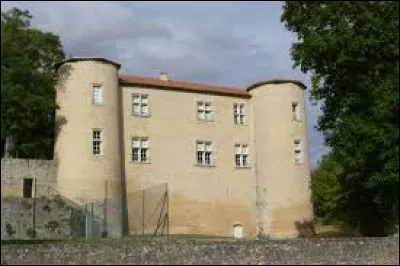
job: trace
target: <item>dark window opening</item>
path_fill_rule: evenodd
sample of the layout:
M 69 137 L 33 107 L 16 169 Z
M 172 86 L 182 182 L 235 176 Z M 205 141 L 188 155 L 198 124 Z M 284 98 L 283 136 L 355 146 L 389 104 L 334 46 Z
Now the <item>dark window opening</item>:
M 23 183 L 23 197 L 26 198 L 32 198 L 32 191 L 33 179 L 31 178 L 24 178 Z

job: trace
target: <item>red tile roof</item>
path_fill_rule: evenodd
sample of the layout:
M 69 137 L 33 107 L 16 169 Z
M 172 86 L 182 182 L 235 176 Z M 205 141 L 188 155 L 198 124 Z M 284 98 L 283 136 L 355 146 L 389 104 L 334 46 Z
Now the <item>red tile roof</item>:
M 119 82 L 122 84 L 127 84 L 143 86 L 150 87 L 155 87 L 163 89 L 171 89 L 185 91 L 189 92 L 210 93 L 218 94 L 223 95 L 228 95 L 242 97 L 251 97 L 251 95 L 244 89 L 229 87 L 220 86 L 195 83 L 191 83 L 180 81 L 169 81 L 161 80 L 157 78 L 143 77 L 131 75 L 119 75 Z

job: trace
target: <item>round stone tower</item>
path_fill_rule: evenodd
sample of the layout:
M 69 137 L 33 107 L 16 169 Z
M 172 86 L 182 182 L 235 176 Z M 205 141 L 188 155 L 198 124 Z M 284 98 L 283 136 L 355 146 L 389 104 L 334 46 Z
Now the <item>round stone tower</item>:
M 257 182 L 257 229 L 260 236 L 275 238 L 292 237 L 311 232 L 313 215 L 311 200 L 310 181 L 310 172 L 308 151 L 307 128 L 304 96 L 305 85 L 298 81 L 282 80 L 271 80 L 254 84 L 247 89 L 252 96 L 251 103 L 254 117 L 253 130 L 253 138 L 255 150 L 255 170 Z
M 102 58 L 71 58 L 61 62 L 58 66 L 60 81 L 58 85 L 56 101 L 59 108 L 56 110 L 57 131 L 55 147 L 55 159 L 57 166 L 57 174 L 58 190 L 65 196 L 78 203 L 88 203 L 121 196 L 121 175 L 119 133 L 119 107 L 118 76 L 119 64 Z

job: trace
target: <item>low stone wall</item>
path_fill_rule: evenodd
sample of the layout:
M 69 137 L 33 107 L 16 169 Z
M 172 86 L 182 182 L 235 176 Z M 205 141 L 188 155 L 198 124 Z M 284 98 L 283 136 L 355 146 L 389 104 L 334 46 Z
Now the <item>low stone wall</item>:
M 8 196 L 19 197 L 23 197 L 23 182 L 24 178 L 31 178 L 36 180 L 36 196 L 49 196 L 55 193 L 53 188 L 56 188 L 56 166 L 55 161 L 51 160 L 18 159 L 14 158 L 3 158 L 1 161 L 1 196 L 4 197 Z
M 42 196 L 37 198 L 34 206 L 34 199 L 30 199 L 11 197 L 1 198 L 1 239 L 31 239 L 34 237 L 37 239 L 67 239 L 76 236 L 83 237 L 85 232 L 85 220 L 84 213 L 79 208 L 67 203 L 60 195 L 52 198 L 47 198 Z M 33 220 L 33 214 L 35 211 L 35 220 Z
M 44 265 L 68 264 L 139 265 L 169 265 L 184 264 L 209 265 L 234 264 L 238 265 L 249 264 L 312 264 L 340 264 L 399 265 L 399 237 L 388 237 L 386 238 L 354 238 L 332 239 L 301 239 L 281 241 L 267 241 L 255 240 L 251 241 L 215 240 L 189 240 L 163 239 L 141 240 L 136 239 L 102 242 L 104 243 L 60 243 L 25 245 L 10 244 L 1 246 L 1 264 L 29 264 Z

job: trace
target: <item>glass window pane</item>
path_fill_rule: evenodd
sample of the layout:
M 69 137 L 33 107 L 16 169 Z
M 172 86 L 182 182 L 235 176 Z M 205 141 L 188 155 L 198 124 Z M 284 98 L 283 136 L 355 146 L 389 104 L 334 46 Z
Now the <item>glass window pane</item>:
M 139 150 L 138 148 L 134 148 L 133 151 L 132 156 L 133 156 L 132 160 L 136 162 L 139 161 Z
M 93 139 L 96 140 L 100 140 L 101 138 L 101 131 L 98 130 L 94 130 L 93 133 Z
M 294 146 L 295 150 L 300 150 L 301 148 L 301 141 L 299 140 L 295 140 L 294 142 Z
M 204 151 L 204 143 L 202 142 L 198 142 L 197 145 L 197 151 Z
M 140 95 L 134 95 L 133 98 L 133 102 L 139 104 L 140 104 Z
M 93 100 L 95 104 L 98 104 L 102 102 L 102 90 L 100 86 L 94 86 L 93 89 Z
M 146 162 L 147 160 L 147 149 L 141 149 L 141 160 L 142 162 Z
M 197 105 L 198 110 L 204 110 L 205 108 L 204 103 L 202 102 L 198 102 Z
M 247 145 L 243 145 L 242 148 L 242 153 L 247 155 L 249 153 L 248 148 L 248 146 Z
M 244 104 L 242 104 L 238 107 L 240 107 L 240 114 L 244 114 Z
M 205 116 L 205 120 L 210 121 L 212 118 L 212 113 L 211 112 L 207 112 L 206 110 Z
M 239 120 L 240 124 L 244 124 L 244 115 L 240 115 L 240 122 Z
M 236 166 L 240 166 L 240 157 L 242 157 L 238 154 L 236 154 L 235 157 L 235 162 Z
M 142 104 L 141 109 L 142 114 L 148 114 L 148 106 L 147 105 L 143 105 Z
M 205 150 L 208 151 L 212 151 L 212 146 L 210 142 L 207 142 L 205 145 Z
M 211 164 L 211 152 L 206 152 L 205 155 L 205 164 Z
M 239 123 L 238 115 L 234 115 L 234 123 L 237 124 Z
M 197 154 L 197 158 L 198 164 L 202 164 L 203 162 L 203 152 L 202 151 L 198 151 Z
M 198 114 L 198 119 L 201 120 L 205 120 L 205 113 L 201 111 L 199 111 Z
M 242 149 L 240 145 L 235 145 L 235 154 L 241 154 Z
M 141 144 L 142 148 L 148 148 L 148 140 L 142 140 Z
M 100 146 L 101 145 L 99 141 L 94 141 L 93 144 L 93 154 L 97 155 L 100 154 L 101 151 Z
M 134 140 L 133 143 L 132 147 L 133 146 L 135 148 L 139 148 L 140 146 L 140 140 Z
M 248 162 L 248 155 L 243 155 L 242 157 L 243 163 L 242 161 L 243 165 L 243 166 L 247 166 Z
M 136 114 L 140 114 L 140 105 L 138 104 L 134 104 L 133 109 L 134 113 Z

